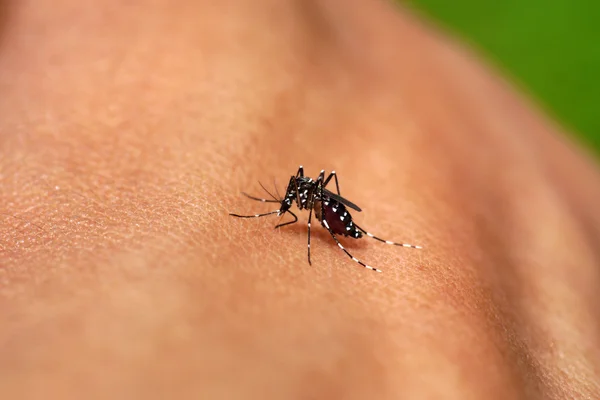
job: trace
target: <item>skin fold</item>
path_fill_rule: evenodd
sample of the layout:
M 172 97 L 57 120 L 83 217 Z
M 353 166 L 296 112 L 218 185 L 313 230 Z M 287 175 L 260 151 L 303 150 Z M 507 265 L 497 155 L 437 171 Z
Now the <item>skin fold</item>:
M 594 161 L 566 141 L 564 134 L 477 57 L 403 9 L 381 1 L 131 1 L 19 0 L 0 5 L 0 399 L 24 398 L 389 399 L 591 399 L 600 398 L 600 177 Z M 314 218 L 312 227 L 312 266 L 307 265 L 306 211 L 298 223 L 274 231 L 278 217 L 238 220 L 227 213 L 257 214 L 278 208 L 242 197 L 240 191 L 267 197 L 257 182 L 281 192 L 300 164 L 315 179 L 321 169 L 337 171 L 342 195 L 363 208 L 352 217 L 362 227 L 382 238 L 424 246 L 423 251 L 389 246 L 367 238 L 341 241 L 354 256 L 384 271 L 379 275 L 349 260 Z

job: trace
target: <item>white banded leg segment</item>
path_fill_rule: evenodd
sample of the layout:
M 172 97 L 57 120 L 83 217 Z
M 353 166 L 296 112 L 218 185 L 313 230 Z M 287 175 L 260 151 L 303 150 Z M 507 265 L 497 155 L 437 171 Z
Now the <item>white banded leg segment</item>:
M 336 242 L 340 249 L 346 253 L 352 260 L 361 265 L 365 268 L 372 270 L 376 272 L 380 272 L 381 273 L 382 271 L 376 268 L 372 267 L 368 265 L 356 258 L 347 251 L 339 241 L 335 235 L 328 229 L 328 230 L 331 235 Z
M 377 237 L 361 228 L 355 224 L 356 228 L 363 232 L 364 233 L 368 236 L 374 239 L 384 243 L 386 244 L 405 247 L 409 248 L 422 249 L 423 247 L 415 245 L 403 243 L 398 243 L 391 241 L 382 239 L 378 237 Z
M 339 184 L 337 176 L 335 170 L 332 170 L 330 174 L 325 181 L 323 186 L 326 187 L 332 178 L 334 178 L 335 179 L 336 189 L 338 195 L 341 195 L 339 187 Z
M 311 231 L 311 225 L 312 213 L 313 209 L 311 206 L 309 213 L 308 222 L 307 227 L 308 225 L 308 242 L 307 246 L 308 258 L 308 262 L 310 266 L 311 264 L 310 251 L 311 245 L 310 247 Z
M 276 210 L 274 211 L 262 214 L 248 215 L 241 215 L 230 213 L 229 215 L 236 217 L 243 218 L 256 218 L 270 215 L 275 214 L 279 214 L 280 212 L 280 210 Z

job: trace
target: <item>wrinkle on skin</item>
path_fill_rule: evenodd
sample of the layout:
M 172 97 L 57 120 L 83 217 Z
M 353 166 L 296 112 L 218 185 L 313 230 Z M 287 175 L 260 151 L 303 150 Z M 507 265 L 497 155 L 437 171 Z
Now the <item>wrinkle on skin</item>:
M 0 58 L 0 291 L 0 392 L 5 398 L 32 397 L 78 398 L 92 392 L 99 398 L 132 397 L 283 398 L 594 398 L 599 391 L 598 261 L 597 210 L 591 199 L 600 197 L 597 168 L 558 138 L 557 131 L 469 54 L 411 17 L 384 3 L 300 1 L 220 2 L 104 2 L 91 8 L 80 2 L 64 0 L 58 3 L 21 2 L 12 9 Z M 255 214 L 275 209 L 238 195 L 242 191 L 259 194 L 257 181 L 285 183 L 301 163 L 312 177 L 321 169 L 338 171 L 342 193 L 365 210 L 352 216 L 360 226 L 381 237 L 425 246 L 423 251 L 391 247 L 369 239 L 341 241 L 358 258 L 385 271 L 376 275 L 352 262 L 315 221 L 311 246 L 313 266 L 306 264 L 306 214 L 297 224 L 275 231 L 276 217 L 252 220 L 230 219 L 228 212 Z

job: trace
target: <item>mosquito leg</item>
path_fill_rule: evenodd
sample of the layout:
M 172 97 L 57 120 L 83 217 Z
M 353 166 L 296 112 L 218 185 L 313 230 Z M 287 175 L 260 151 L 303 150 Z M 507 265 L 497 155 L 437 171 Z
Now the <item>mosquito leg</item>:
M 262 214 L 248 215 L 240 215 L 232 213 L 229 213 L 230 216 L 232 216 L 240 218 L 256 218 L 280 213 L 280 210 L 276 210 L 274 211 Z
M 324 182 L 322 187 L 326 187 L 330 181 L 332 177 L 335 178 L 335 182 L 336 186 L 337 194 L 341 196 L 338 179 L 337 175 L 335 171 L 332 171 Z
M 418 249 L 422 249 L 424 247 L 403 243 L 398 243 L 387 240 L 385 240 L 375 236 L 372 234 L 366 231 L 360 227 L 358 225 L 354 224 L 356 228 L 364 233 L 368 236 L 374 239 L 387 244 L 392 245 L 405 247 Z
M 281 223 L 275 226 L 275 229 L 288 225 L 292 224 L 297 222 L 298 220 L 297 216 L 292 212 L 288 210 L 287 212 L 291 214 L 294 218 L 294 220 L 289 222 Z
M 308 247 L 307 245 L 308 253 L 308 261 L 309 265 L 313 265 L 311 263 L 311 259 L 310 255 L 311 251 L 311 246 L 310 242 L 311 236 L 311 222 L 313 207 L 311 206 L 310 208 L 308 220 Z
M 335 235 L 331 230 L 326 220 L 324 218 L 323 220 L 323 224 L 327 229 L 332 237 L 336 242 L 340 249 L 346 253 L 352 260 L 366 268 L 372 270 L 376 272 L 382 272 L 382 271 L 376 268 L 370 266 L 361 261 L 348 252 L 339 241 Z
M 319 181 L 322 186 L 324 179 L 325 170 L 321 170 L 318 178 L 317 179 L 317 184 L 319 184 Z M 322 192 L 321 193 L 322 195 Z
M 303 167 L 304 166 L 300 165 L 296 175 L 296 177 L 304 177 L 304 172 Z

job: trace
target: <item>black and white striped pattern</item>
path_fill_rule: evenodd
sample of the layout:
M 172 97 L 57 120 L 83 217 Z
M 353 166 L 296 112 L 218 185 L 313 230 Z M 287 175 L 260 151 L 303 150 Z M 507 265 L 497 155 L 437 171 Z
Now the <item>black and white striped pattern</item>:
M 280 203 L 279 209 L 268 213 L 249 215 L 241 215 L 230 213 L 231 216 L 242 218 L 256 218 L 275 214 L 281 216 L 289 212 L 295 220 L 276 225 L 277 228 L 297 222 L 298 218 L 290 209 L 294 202 L 299 210 L 309 209 L 307 250 L 308 262 L 311 266 L 311 225 L 313 212 L 322 225 L 330 234 L 342 251 L 355 262 L 370 270 L 377 272 L 383 271 L 366 264 L 352 255 L 338 240 L 337 235 L 348 237 L 359 240 L 364 234 L 380 242 L 392 245 L 417 249 L 421 249 L 423 247 L 404 243 L 398 243 L 379 238 L 363 229 L 354 223 L 348 208 L 360 213 L 361 209 L 357 205 L 342 197 L 340 193 L 338 178 L 336 172 L 332 171 L 325 180 L 325 170 L 322 170 L 316 180 L 304 176 L 304 168 L 300 166 L 295 176 L 290 178 L 286 192 L 283 197 L 276 197 L 261 184 L 262 188 L 268 193 L 271 199 L 258 198 L 242 192 L 248 198 L 265 203 Z M 325 188 L 334 178 L 337 194 Z
M 419 249 L 423 249 L 423 247 L 415 245 L 403 243 L 398 243 L 391 241 L 382 239 L 378 237 L 377 237 L 358 226 L 358 225 L 354 224 L 354 226 L 368 236 L 374 239 L 384 243 L 386 244 L 405 247 L 410 248 Z
M 352 260 L 366 268 L 376 272 L 384 272 L 376 268 L 370 266 L 361 261 L 355 257 L 343 247 L 343 246 L 339 241 L 335 235 L 330 229 L 326 220 L 323 220 L 323 224 L 326 228 L 341 250 L 345 252 Z
M 280 210 L 276 210 L 271 212 L 261 214 L 247 215 L 240 215 L 231 213 L 228 215 L 234 216 L 240 218 L 256 218 L 270 215 L 278 213 L 277 214 L 281 213 L 280 212 Z

